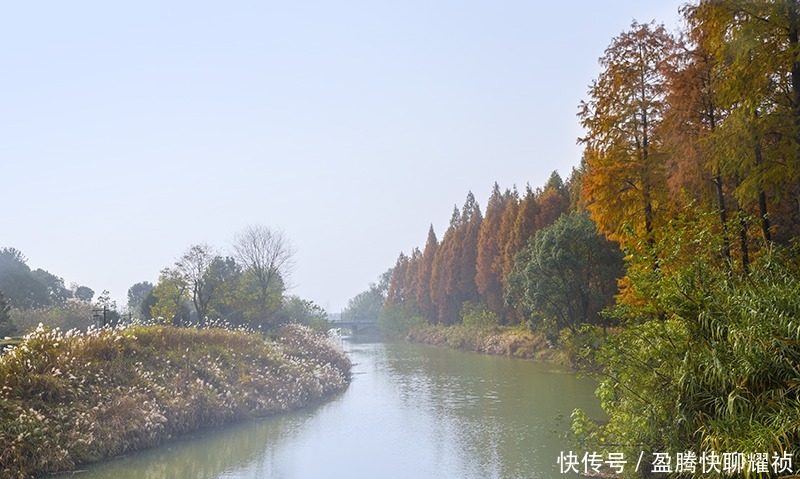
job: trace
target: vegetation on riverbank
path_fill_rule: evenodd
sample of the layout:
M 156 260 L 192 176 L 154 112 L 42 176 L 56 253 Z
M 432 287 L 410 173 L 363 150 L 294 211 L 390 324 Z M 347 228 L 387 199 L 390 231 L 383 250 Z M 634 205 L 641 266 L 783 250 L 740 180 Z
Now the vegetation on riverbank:
M 345 388 L 349 381 L 350 362 L 341 350 L 326 338 L 302 326 L 290 325 L 280 329 L 277 342 L 267 342 L 261 335 L 213 328 L 200 329 L 165 326 L 134 326 L 123 330 L 109 329 L 91 330 L 86 334 L 40 328 L 26 336 L 18 346 L 0 357 L 0 472 L 3 477 L 32 477 L 37 474 L 73 469 L 78 465 L 152 446 L 194 430 L 225 424 L 238 419 L 258 417 L 310 405 Z
M 531 331 L 526 327 L 504 327 L 498 326 L 486 329 L 475 329 L 460 324 L 451 326 L 435 325 L 424 325 L 409 332 L 404 339 L 415 342 L 448 347 L 487 354 L 506 356 L 524 359 L 549 360 L 564 362 L 564 357 L 559 350 L 549 346 L 543 334 Z

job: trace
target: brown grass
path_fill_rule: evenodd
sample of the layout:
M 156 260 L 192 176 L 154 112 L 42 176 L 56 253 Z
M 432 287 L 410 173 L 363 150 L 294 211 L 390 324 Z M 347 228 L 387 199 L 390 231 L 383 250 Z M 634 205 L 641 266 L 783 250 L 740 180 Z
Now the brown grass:
M 450 326 L 428 325 L 415 329 L 408 334 L 406 339 L 410 341 L 443 346 L 488 354 L 498 355 L 526 359 L 559 361 L 563 362 L 563 358 L 559 350 L 550 347 L 543 334 L 532 332 L 526 328 L 516 327 L 496 327 L 481 329 L 468 327 L 461 324 Z

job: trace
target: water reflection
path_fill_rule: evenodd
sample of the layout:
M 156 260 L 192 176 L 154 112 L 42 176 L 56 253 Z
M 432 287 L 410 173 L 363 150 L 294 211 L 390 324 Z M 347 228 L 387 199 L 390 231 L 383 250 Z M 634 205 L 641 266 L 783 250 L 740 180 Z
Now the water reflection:
M 320 407 L 253 422 L 245 422 L 191 439 L 171 443 L 158 449 L 110 461 L 74 475 L 83 479 L 105 478 L 136 479 L 174 478 L 179 479 L 343 478 L 547 478 L 557 476 L 556 456 L 565 446 L 557 433 L 552 432 L 555 417 L 580 405 L 599 415 L 597 400 L 592 396 L 593 385 L 548 365 L 411 344 L 346 343 L 355 365 L 353 383 L 341 396 Z

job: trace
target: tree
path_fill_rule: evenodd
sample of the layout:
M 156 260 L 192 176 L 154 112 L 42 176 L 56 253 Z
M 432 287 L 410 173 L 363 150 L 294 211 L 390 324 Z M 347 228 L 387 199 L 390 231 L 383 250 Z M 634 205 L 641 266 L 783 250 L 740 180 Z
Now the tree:
M 621 253 L 616 245 L 599 235 L 596 226 L 586 214 L 574 212 L 560 218 L 552 225 L 539 231 L 533 239 L 517 256 L 515 266 L 508 280 L 509 286 L 508 300 L 534 323 L 554 322 L 558 330 L 568 328 L 574 331 L 581 323 L 600 323 L 599 311 L 613 303 L 617 279 L 624 273 Z
M 46 284 L 34 275 L 27 264 L 27 259 L 20 251 L 13 248 L 1 248 L 0 253 L 0 288 L 4 293 L 9 304 L 14 308 L 21 309 L 43 308 L 51 305 L 52 301 Z
M 96 310 L 103 310 L 101 311 L 94 311 L 96 319 L 104 326 L 113 326 L 119 323 L 120 319 L 120 315 L 117 309 L 116 301 L 112 300 L 109 291 L 104 290 L 97 299 L 97 300 L 94 306 Z
M 95 292 L 90 288 L 86 286 L 77 286 L 74 288 L 73 296 L 79 300 L 87 302 L 91 302 L 94 296 Z
M 456 277 L 455 289 L 450 293 L 456 295 L 459 312 L 463 302 L 468 301 L 475 303 L 479 302 L 478 288 L 475 281 L 477 273 L 478 238 L 483 218 L 480 207 L 471 191 L 469 191 L 462 210 L 460 233 L 457 236 L 458 243 L 455 269 Z
M 12 320 L 10 314 L 10 307 L 3 294 L 0 290 L 0 339 L 18 334 L 18 329 Z
M 685 9 L 685 15 L 690 21 L 694 36 L 703 39 L 702 47 L 713 56 L 716 69 L 721 72 L 716 91 L 719 105 L 727 111 L 727 116 L 718 129 L 716 144 L 725 154 L 723 167 L 728 175 L 737 179 L 733 195 L 746 211 L 757 216 L 762 236 L 767 243 L 773 241 L 786 242 L 800 231 L 800 45 L 798 38 L 800 19 L 796 0 L 755 2 L 739 0 L 725 0 L 716 2 L 702 1 Z
M 409 285 L 406 284 L 407 272 L 409 261 L 409 257 L 401 252 L 395 265 L 391 270 L 392 271 L 386 295 L 386 305 L 392 305 L 404 303 L 409 300 Z
M 322 332 L 327 332 L 330 326 L 327 313 L 325 309 L 312 301 L 303 299 L 297 296 L 292 295 L 284 299 L 282 307 L 282 315 L 285 316 L 285 322 L 290 322 L 308 326 L 315 330 Z
M 255 225 L 247 227 L 236 236 L 233 246 L 234 256 L 245 271 L 252 275 L 257 286 L 258 302 L 263 314 L 267 314 L 272 308 L 270 291 L 278 288 L 285 289 L 294 264 L 294 249 L 282 230 L 274 230 L 261 225 Z
M 47 301 L 48 305 L 62 304 L 67 298 L 72 297 L 72 292 L 65 287 L 64 280 L 60 277 L 54 275 L 42 269 L 38 269 L 31 271 L 31 275 L 44 286 L 47 296 Z
M 415 282 L 415 290 L 414 297 L 419 310 L 422 316 L 429 322 L 433 323 L 436 319 L 436 310 L 433 303 L 431 293 L 431 282 L 434 260 L 438 246 L 438 241 L 432 225 L 429 228 L 427 239 L 420 261 L 420 265 L 417 272 L 418 276 Z
M 502 240 L 499 235 L 506 198 L 500 191 L 499 185 L 495 183 L 486 208 L 486 215 L 481 225 L 478 238 L 478 243 L 475 281 L 481 301 L 485 304 L 489 310 L 499 317 L 503 315 L 503 287 L 501 278 L 492 267 L 494 263 L 500 255 Z
M 208 316 L 210 304 L 218 288 L 218 283 L 210 273 L 216 256 L 208 244 L 197 244 L 189 247 L 175 264 L 176 270 L 180 275 L 187 286 L 191 300 L 197 314 L 197 322 L 202 325 Z
M 218 255 L 213 258 L 205 277 L 205 289 L 210 298 L 207 313 L 210 317 L 219 318 L 224 318 L 232 324 L 241 324 L 247 320 L 254 326 L 264 326 L 263 321 L 249 321 L 247 308 L 253 304 L 253 288 L 248 288 L 240 266 L 232 257 L 222 257 Z
M 562 215 L 569 211 L 569 194 L 559 174 L 554 170 L 545 186 L 537 195 L 537 201 L 539 209 L 535 224 L 537 231 L 552 224 Z
M 144 301 L 150 294 L 153 289 L 153 284 L 147 281 L 146 281 L 136 283 L 129 288 L 127 294 L 127 300 L 128 298 L 127 307 L 129 312 L 138 314 Z
M 378 319 L 383 308 L 389 287 L 389 283 L 393 270 L 390 269 L 380 276 L 378 283 L 371 283 L 368 289 L 358 294 L 349 300 L 347 306 L 342 312 L 341 316 L 343 321 L 374 321 Z
M 663 68 L 674 47 L 674 41 L 662 25 L 640 24 L 634 21 L 630 30 L 615 38 L 600 60 L 603 71 L 589 90 L 590 100 L 582 103 L 579 115 L 587 134 L 578 141 L 584 144 L 587 167 L 583 185 L 592 217 L 603 232 L 626 247 L 638 248 L 641 240 L 651 251 L 656 242 L 656 228 L 660 210 L 666 207 L 664 169 L 665 154 L 660 129 L 665 107 L 664 99 L 665 83 Z M 653 259 L 652 264 L 657 266 L 657 260 Z
M 678 202 L 695 201 L 698 207 L 717 213 L 723 241 L 722 254 L 726 260 L 732 259 L 730 242 L 728 236 L 728 203 L 726 199 L 733 175 L 728 172 L 722 173 L 727 153 L 720 146 L 719 126 L 730 113 L 724 108 L 718 91 L 727 72 L 723 66 L 713 45 L 713 35 L 705 25 L 713 21 L 711 12 L 720 5 L 709 5 L 705 8 L 688 7 L 683 10 L 687 23 L 687 28 L 669 62 L 671 66 L 665 70 L 667 92 L 666 97 L 667 108 L 664 119 L 666 138 L 671 154 L 669 168 L 672 172 L 668 177 L 671 199 Z M 747 251 L 747 244 L 741 244 L 742 251 Z
M 161 271 L 158 282 L 154 287 L 152 293 L 155 299 L 150 312 L 152 318 L 177 325 L 186 325 L 190 324 L 191 320 L 190 312 L 184 303 L 185 295 L 189 288 L 187 281 L 177 268 L 166 268 Z

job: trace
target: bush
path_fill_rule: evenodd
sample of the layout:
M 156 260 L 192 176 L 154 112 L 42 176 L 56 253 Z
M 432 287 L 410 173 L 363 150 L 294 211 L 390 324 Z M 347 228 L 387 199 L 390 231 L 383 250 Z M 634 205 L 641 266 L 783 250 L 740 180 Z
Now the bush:
M 467 328 L 477 330 L 493 328 L 499 325 L 499 319 L 497 315 L 482 304 L 477 304 L 467 301 L 462 304 L 460 316 L 461 317 L 461 321 Z

